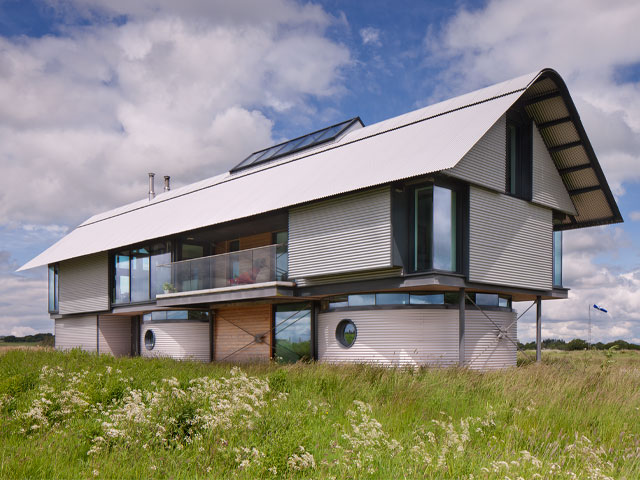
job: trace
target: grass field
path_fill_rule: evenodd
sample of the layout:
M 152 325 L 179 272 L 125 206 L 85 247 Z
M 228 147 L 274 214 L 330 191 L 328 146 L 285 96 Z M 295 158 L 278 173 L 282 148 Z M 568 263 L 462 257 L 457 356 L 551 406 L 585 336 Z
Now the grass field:
M 119 359 L 76 352 L 65 354 L 48 350 L 17 350 L 10 350 L 0 356 L 0 477 L 12 478 L 471 478 L 640 478 L 640 355 L 636 352 L 546 352 L 541 366 L 522 360 L 520 368 L 485 374 L 457 369 L 394 370 L 360 365 L 341 367 L 322 365 L 253 365 L 242 367 L 163 360 Z

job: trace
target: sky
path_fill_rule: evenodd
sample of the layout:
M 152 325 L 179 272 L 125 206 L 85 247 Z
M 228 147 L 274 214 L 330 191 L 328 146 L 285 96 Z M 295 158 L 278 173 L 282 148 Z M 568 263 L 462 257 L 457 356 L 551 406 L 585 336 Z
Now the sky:
M 571 231 L 564 234 L 564 284 L 571 288 L 568 300 L 543 302 L 543 338 L 587 338 L 589 304 L 604 305 L 608 314 L 591 309 L 593 341 L 627 340 L 640 343 L 640 28 L 640 1 L 556 0 L 435 1 L 297 2 L 290 0 L 200 0 L 177 2 L 170 0 L 0 0 L 0 335 L 54 331 L 47 312 L 46 268 L 15 273 L 16 269 L 93 214 L 146 197 L 147 172 L 171 176 L 174 188 L 226 171 L 254 151 L 358 115 L 368 125 L 444 99 L 546 67 L 554 68 L 564 77 L 626 223 Z M 526 342 L 536 337 L 532 311 L 519 322 L 519 339 Z

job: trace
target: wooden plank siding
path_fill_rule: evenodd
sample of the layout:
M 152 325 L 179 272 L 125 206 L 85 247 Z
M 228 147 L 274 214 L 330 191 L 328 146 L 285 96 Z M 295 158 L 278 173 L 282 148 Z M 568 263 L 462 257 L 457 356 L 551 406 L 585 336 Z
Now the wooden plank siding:
M 110 354 L 117 357 L 122 356 L 127 356 L 131 355 L 131 343 L 132 339 L 131 324 L 131 317 L 117 316 L 100 315 L 98 319 L 98 353 L 103 354 Z
M 249 306 L 217 308 L 214 312 L 214 357 L 215 361 L 244 362 L 269 361 L 271 355 L 271 345 L 272 309 L 270 304 Z M 247 347 L 254 339 L 254 335 L 264 335 L 263 343 L 254 343 Z M 241 350 L 234 354 L 239 348 Z
M 215 243 L 214 253 L 217 254 L 229 253 L 229 245 L 232 241 L 237 240 L 239 241 L 239 246 L 240 250 L 251 249 L 271 245 L 273 237 L 273 232 L 265 232 L 249 236 L 241 237 L 237 239 L 226 240 Z

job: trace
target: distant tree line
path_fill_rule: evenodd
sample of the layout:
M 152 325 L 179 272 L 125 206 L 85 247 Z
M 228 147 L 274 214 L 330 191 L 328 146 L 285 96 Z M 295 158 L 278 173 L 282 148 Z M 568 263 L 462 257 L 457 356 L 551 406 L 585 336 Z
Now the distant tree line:
M 3 342 L 10 343 L 39 343 L 43 345 L 50 346 L 54 346 L 54 335 L 50 333 L 38 333 L 34 335 L 29 335 L 21 337 L 17 337 L 12 335 L 1 337 L 0 338 Z
M 640 345 L 635 344 L 622 340 L 616 340 L 612 342 L 606 343 L 599 342 L 589 345 L 588 342 L 582 339 L 574 339 L 567 342 L 561 339 L 546 339 L 542 341 L 542 349 L 550 349 L 570 351 L 575 350 L 582 350 L 590 348 L 598 350 L 607 350 L 615 346 L 620 349 L 631 350 L 640 350 Z M 535 349 L 536 347 L 535 341 L 524 343 L 518 342 L 518 346 L 522 349 Z

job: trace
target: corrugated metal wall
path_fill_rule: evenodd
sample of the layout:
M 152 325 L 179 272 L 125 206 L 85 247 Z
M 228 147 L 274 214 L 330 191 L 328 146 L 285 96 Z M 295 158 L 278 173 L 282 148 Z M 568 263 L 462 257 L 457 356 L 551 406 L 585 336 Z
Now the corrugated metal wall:
M 93 352 L 97 351 L 97 315 L 88 315 L 75 317 L 59 319 L 55 319 L 55 348 L 58 350 L 67 350 L 78 347 L 83 350 Z
M 486 370 L 503 368 L 516 366 L 516 358 L 517 350 L 515 342 L 517 342 L 517 333 L 516 312 L 488 311 L 483 312 L 497 325 L 503 330 L 508 328 L 507 333 L 512 342 L 507 338 L 498 338 L 499 330 L 482 312 L 475 310 L 466 310 L 465 315 L 465 366 L 474 369 Z
M 215 311 L 214 324 L 214 356 L 217 361 L 241 362 L 268 361 L 271 354 L 271 335 L 270 331 L 272 322 L 271 304 L 253 306 L 220 308 Z M 247 347 L 243 348 L 254 340 L 254 335 L 261 335 L 266 333 L 263 343 L 254 343 Z M 234 354 L 239 348 L 241 350 Z
M 469 280 L 493 284 L 548 290 L 552 288 L 552 210 L 503 194 L 495 193 L 471 186 L 470 197 Z
M 331 284 L 362 281 L 401 276 L 403 271 L 401 267 L 395 267 L 390 269 L 375 270 L 326 276 L 313 277 L 304 279 L 297 279 L 296 283 L 299 287 Z
M 111 354 L 115 356 L 126 356 L 131 355 L 131 317 L 100 315 L 98 323 L 98 352 L 101 354 Z
M 536 126 L 533 129 L 533 193 L 532 198 L 533 202 L 569 213 L 574 215 L 577 213 L 565 186 L 539 132 Z
M 448 366 L 457 364 L 459 351 L 458 324 L 459 317 L 458 310 L 436 309 L 387 309 L 320 313 L 317 320 L 317 332 L 318 360 L 332 363 L 347 362 L 359 362 L 378 363 L 386 365 L 439 365 Z M 337 325 L 343 319 L 350 319 L 355 323 L 357 330 L 357 339 L 352 347 L 346 348 L 339 344 L 335 335 Z
M 60 298 L 59 303 L 59 314 L 68 314 L 109 310 L 108 263 L 108 255 L 105 251 L 97 254 L 89 255 L 60 262 L 59 285 Z
M 506 116 L 503 115 L 460 161 L 455 167 L 444 171 L 450 175 L 488 188 L 503 192 L 506 186 Z
M 169 322 L 145 323 L 141 324 L 140 347 L 140 355 L 146 357 L 169 357 L 182 360 L 188 359 L 206 362 L 210 361 L 209 323 L 194 321 L 184 322 Z M 154 350 L 148 350 L 145 346 L 144 337 L 148 329 L 154 330 L 156 338 Z
M 391 202 L 390 189 L 386 187 L 333 199 L 290 210 L 289 221 L 289 277 L 296 279 L 312 276 L 326 275 L 363 270 L 379 269 L 391 266 Z

